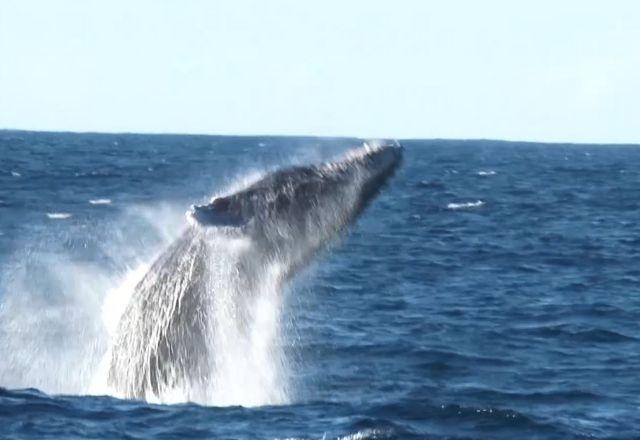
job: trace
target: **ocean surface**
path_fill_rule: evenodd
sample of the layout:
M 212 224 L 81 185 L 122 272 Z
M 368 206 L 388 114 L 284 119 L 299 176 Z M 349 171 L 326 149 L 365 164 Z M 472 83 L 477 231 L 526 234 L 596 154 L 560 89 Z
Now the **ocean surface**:
M 129 293 L 151 262 L 185 227 L 185 210 L 280 166 L 324 161 L 362 143 L 358 140 L 313 138 L 65 134 L 0 131 L 0 438 L 81 438 L 356 439 L 640 439 L 640 146 L 555 145 L 485 141 L 406 140 L 403 166 L 349 232 L 279 293 L 278 322 L 266 321 L 265 333 L 278 335 L 263 364 L 251 367 L 230 381 L 227 391 L 206 402 L 185 402 L 178 394 L 150 402 L 119 400 L 100 387 L 101 366 L 110 343 L 110 334 Z M 263 371 L 278 372 L 265 381 Z

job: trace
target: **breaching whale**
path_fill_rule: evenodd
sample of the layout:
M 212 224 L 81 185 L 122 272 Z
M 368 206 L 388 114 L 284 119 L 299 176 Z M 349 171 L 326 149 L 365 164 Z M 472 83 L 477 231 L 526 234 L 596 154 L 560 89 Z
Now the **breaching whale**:
M 284 282 L 307 264 L 316 253 L 334 241 L 345 228 L 354 221 L 394 173 L 402 160 L 402 147 L 395 142 L 367 145 L 350 151 L 333 161 L 314 165 L 283 168 L 267 174 L 258 181 L 234 193 L 214 198 L 210 203 L 192 207 L 188 213 L 189 225 L 178 239 L 162 252 L 136 287 L 119 322 L 116 336 L 110 351 L 107 382 L 117 396 L 127 398 L 148 399 L 174 388 L 200 388 L 210 386 L 212 372 L 216 367 L 215 346 L 216 330 L 214 313 L 216 289 L 232 290 L 237 305 L 231 312 L 236 326 L 241 329 L 248 318 L 241 304 L 260 292 L 259 286 L 267 268 L 276 268 L 278 283 Z

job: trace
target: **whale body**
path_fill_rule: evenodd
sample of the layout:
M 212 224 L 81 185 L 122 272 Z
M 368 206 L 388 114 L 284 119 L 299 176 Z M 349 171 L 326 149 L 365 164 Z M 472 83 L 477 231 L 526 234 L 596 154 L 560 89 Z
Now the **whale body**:
M 267 270 L 279 286 L 308 264 L 311 258 L 334 241 L 346 227 L 354 221 L 389 179 L 401 163 L 402 147 L 397 143 L 366 146 L 349 151 L 334 161 L 314 165 L 283 168 L 267 174 L 261 179 L 239 191 L 215 198 L 209 204 L 193 206 L 188 213 L 189 226 L 156 260 L 136 287 L 120 320 L 110 355 L 107 382 L 116 394 L 124 398 L 147 399 L 177 387 L 192 389 L 212 386 L 212 373 L 216 367 L 216 338 L 227 330 L 216 327 L 215 311 L 217 291 L 232 297 L 233 305 L 228 312 L 233 316 L 235 326 L 241 331 L 249 317 L 243 304 L 259 294 Z

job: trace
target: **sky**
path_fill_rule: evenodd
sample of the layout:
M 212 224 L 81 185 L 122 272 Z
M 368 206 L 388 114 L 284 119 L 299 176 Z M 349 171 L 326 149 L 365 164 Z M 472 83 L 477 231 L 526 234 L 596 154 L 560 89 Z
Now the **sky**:
M 108 0 L 0 0 L 0 128 L 65 131 L 345 136 L 400 138 L 481 138 L 559 142 L 640 143 L 640 1 L 538 0 L 533 1 L 325 0 Z

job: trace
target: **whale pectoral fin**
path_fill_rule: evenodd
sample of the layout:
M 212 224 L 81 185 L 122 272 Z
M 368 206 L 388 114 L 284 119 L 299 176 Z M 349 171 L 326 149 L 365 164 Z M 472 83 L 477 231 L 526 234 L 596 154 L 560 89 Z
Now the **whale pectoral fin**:
M 229 226 L 240 227 L 246 224 L 245 218 L 229 210 L 229 203 L 227 198 L 217 198 L 212 203 L 205 205 L 193 205 L 191 209 L 188 213 L 189 217 L 198 224 L 202 226 Z

